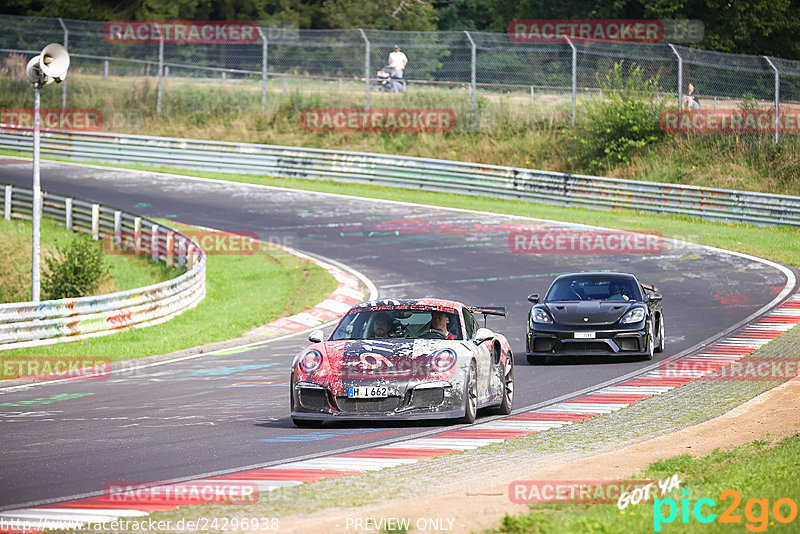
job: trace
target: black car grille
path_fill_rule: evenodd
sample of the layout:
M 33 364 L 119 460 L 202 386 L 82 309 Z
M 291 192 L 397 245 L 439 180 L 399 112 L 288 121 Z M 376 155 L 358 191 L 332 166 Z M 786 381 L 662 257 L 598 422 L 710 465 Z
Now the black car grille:
M 575 351 L 588 352 L 609 353 L 613 352 L 607 343 L 598 341 L 593 342 L 587 341 L 583 342 L 575 342 L 563 343 L 561 349 L 563 351 Z
M 339 395 L 336 399 L 339 410 L 343 412 L 365 413 L 376 412 L 388 412 L 396 410 L 399 406 L 400 402 L 400 397 L 396 396 L 391 396 L 386 398 L 370 399 L 362 399 L 350 398 Z
M 326 391 L 322 389 L 314 389 L 300 388 L 299 393 L 299 401 L 302 407 L 306 409 L 320 411 L 329 409 L 329 405 Z
M 426 389 L 415 389 L 412 394 L 412 404 L 419 407 L 436 406 L 440 405 L 444 400 L 444 392 L 443 388 L 430 388 Z

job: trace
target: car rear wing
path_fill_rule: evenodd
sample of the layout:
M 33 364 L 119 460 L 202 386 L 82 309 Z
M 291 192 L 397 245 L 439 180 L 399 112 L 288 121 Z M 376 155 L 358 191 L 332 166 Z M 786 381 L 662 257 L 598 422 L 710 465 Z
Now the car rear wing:
M 480 313 L 484 315 L 492 315 L 506 317 L 507 315 L 507 308 L 503 306 L 503 307 L 492 306 L 482 307 L 472 306 L 467 308 L 474 313 Z

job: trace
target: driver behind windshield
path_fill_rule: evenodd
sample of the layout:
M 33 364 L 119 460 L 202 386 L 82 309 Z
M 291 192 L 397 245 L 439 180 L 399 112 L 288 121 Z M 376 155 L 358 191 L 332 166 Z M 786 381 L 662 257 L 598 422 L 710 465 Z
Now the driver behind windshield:
M 390 333 L 393 321 L 390 315 L 386 313 L 380 313 L 373 319 L 373 338 L 386 338 L 391 337 Z
M 623 300 L 627 301 L 631 299 L 622 283 L 614 281 L 610 285 L 610 295 L 607 299 L 618 300 Z
M 456 339 L 455 335 L 446 328 L 449 322 L 449 318 L 447 313 L 440 311 L 433 311 L 431 314 L 431 323 L 430 321 L 431 330 L 435 330 L 440 332 L 444 335 L 446 339 Z

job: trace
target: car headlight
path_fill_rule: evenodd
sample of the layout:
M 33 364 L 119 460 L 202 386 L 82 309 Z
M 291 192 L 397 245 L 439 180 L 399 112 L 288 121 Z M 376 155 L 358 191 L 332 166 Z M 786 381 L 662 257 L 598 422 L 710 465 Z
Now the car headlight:
M 456 361 L 457 357 L 456 353 L 452 349 L 446 348 L 437 351 L 431 354 L 430 358 L 431 372 L 444 372 L 452 368 Z
M 320 367 L 323 358 L 321 353 L 313 348 L 304 353 L 299 360 L 298 365 L 301 370 L 306 373 L 310 373 L 316 370 Z
M 645 317 L 645 308 L 638 307 L 631 310 L 624 316 L 620 322 L 621 324 L 625 324 L 636 323 L 643 321 Z
M 535 323 L 553 323 L 553 321 L 549 314 L 542 308 L 533 308 L 532 313 L 532 321 Z

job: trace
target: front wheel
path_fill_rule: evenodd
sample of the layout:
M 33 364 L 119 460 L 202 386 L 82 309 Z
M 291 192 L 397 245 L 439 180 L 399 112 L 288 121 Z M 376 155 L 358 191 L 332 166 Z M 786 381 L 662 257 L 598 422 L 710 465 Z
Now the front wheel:
M 463 423 L 470 424 L 475 421 L 477 414 L 477 374 L 475 362 L 472 362 L 468 371 L 464 389 L 465 407 L 465 414 L 459 421 Z
M 660 353 L 664 351 L 665 347 L 665 339 L 664 322 L 663 315 L 660 315 L 659 320 L 658 338 L 658 342 L 655 347 L 655 352 Z
M 654 358 L 655 346 L 655 342 L 654 337 L 655 333 L 654 329 L 653 320 L 652 319 L 648 322 L 647 345 L 647 351 L 644 357 L 645 360 L 651 360 Z
M 510 415 L 512 408 L 514 393 L 513 361 L 510 351 L 508 355 L 508 363 L 506 367 L 503 388 L 503 396 L 501 404 L 493 411 L 496 413 L 502 415 Z

